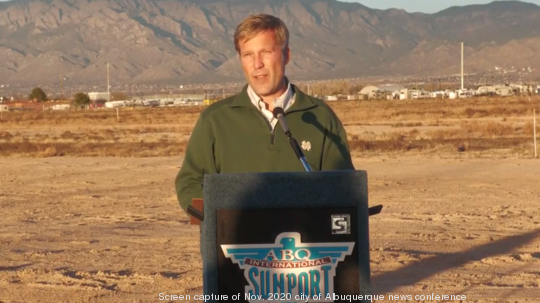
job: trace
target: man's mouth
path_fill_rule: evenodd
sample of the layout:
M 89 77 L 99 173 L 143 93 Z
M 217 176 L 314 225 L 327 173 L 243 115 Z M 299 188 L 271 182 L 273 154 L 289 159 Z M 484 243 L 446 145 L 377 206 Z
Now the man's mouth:
M 257 80 L 265 79 L 267 76 L 266 74 L 264 75 L 257 75 L 253 77 Z

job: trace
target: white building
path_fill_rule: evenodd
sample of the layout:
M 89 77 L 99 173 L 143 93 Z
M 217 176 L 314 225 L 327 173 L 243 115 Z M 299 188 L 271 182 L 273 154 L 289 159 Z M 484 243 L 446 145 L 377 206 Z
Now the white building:
M 477 93 L 480 95 L 484 94 L 495 93 L 496 91 L 495 87 L 493 86 L 482 86 L 478 88 Z
M 330 95 L 332 96 L 326 96 L 326 101 L 337 101 L 338 99 L 338 97 L 336 96 Z
M 66 110 L 70 109 L 70 104 L 56 104 L 52 106 L 51 105 L 51 110 Z
M 89 98 L 91 101 L 95 101 L 101 99 L 105 100 L 110 101 L 110 96 L 108 92 L 92 92 L 88 93 Z
M 448 97 L 448 93 L 444 91 L 436 91 L 429 93 L 430 94 L 430 98 L 446 98 Z
M 514 94 L 513 87 L 509 86 L 501 85 L 494 85 L 492 86 L 482 86 L 478 88 L 477 93 L 478 95 L 482 95 L 495 94 L 502 96 L 509 96 Z
M 495 87 L 495 93 L 501 96 L 510 96 L 514 94 L 512 87 L 506 86 L 499 86 Z
M 105 105 L 106 108 L 112 108 L 123 107 L 127 104 L 126 103 L 125 101 L 112 101 L 110 102 L 106 102 Z
M 474 94 L 473 91 L 465 89 L 463 90 L 458 90 L 457 93 L 458 98 L 469 98 L 473 97 Z
M 370 85 L 363 88 L 360 90 L 359 95 L 363 96 L 367 96 L 368 99 L 376 98 L 379 94 L 380 93 L 391 93 L 393 97 L 397 97 L 398 95 L 401 100 L 402 90 L 406 90 L 406 88 L 400 85 L 392 84 L 383 84 L 385 85 L 374 86 Z

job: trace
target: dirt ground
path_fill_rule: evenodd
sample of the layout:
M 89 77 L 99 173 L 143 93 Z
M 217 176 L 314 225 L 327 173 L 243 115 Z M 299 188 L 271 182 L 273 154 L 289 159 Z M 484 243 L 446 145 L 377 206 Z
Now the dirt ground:
M 78 158 L 58 157 L 37 159 L 15 158 L 0 158 L 0 302 L 161 302 L 159 295 L 202 294 L 202 275 L 199 251 L 198 226 L 188 225 L 188 218 L 177 205 L 173 182 L 181 163 L 182 157 L 144 158 Z M 384 204 L 383 213 L 370 218 L 370 239 L 372 282 L 375 293 L 386 296 L 384 302 L 406 302 L 406 300 L 388 300 L 388 295 L 466 295 L 466 302 L 540 302 L 540 160 L 524 159 L 442 159 L 410 156 L 406 158 L 383 158 L 355 159 L 356 168 L 368 172 L 370 205 Z M 419 301 L 413 299 L 408 302 L 437 302 L 433 300 Z

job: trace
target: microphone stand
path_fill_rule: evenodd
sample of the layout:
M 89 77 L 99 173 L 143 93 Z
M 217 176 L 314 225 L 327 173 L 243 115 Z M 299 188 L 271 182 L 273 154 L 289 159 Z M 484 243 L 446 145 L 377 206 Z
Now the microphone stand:
M 311 172 L 312 170 L 299 146 L 298 142 L 296 140 L 288 130 L 285 134 L 286 134 L 289 139 L 289 142 L 295 153 L 298 158 L 304 167 L 305 171 L 307 172 Z
M 312 171 L 312 170 L 299 146 L 298 142 L 296 140 L 292 135 L 288 127 L 284 117 L 284 109 L 280 106 L 276 106 L 273 111 L 273 115 L 280 123 L 282 127 L 284 132 L 288 138 L 291 146 L 297 157 L 300 161 L 307 173 Z

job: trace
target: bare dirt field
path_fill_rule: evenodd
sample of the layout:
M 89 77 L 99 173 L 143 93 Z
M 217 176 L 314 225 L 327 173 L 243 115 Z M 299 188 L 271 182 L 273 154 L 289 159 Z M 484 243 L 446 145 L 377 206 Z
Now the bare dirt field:
M 173 183 L 182 161 L 182 151 L 198 112 L 162 111 L 150 112 L 125 111 L 122 122 L 116 121 L 116 113 L 55 113 L 55 119 L 45 113 L 4 113 L 0 134 L 0 302 L 169 302 L 158 295 L 202 295 L 202 275 L 197 226 L 189 225 L 188 218 L 178 206 Z M 370 205 L 384 204 L 383 212 L 369 219 L 372 281 L 374 293 L 384 295 L 382 302 L 443 302 L 432 300 L 415 300 L 414 295 L 465 295 L 463 302 L 540 302 L 540 160 L 533 157 L 530 109 L 539 107 L 539 102 L 486 100 L 468 104 L 448 103 L 443 105 L 420 100 L 416 103 L 354 103 L 335 107 L 348 131 L 357 169 L 368 171 Z M 411 300 L 388 300 L 389 294 L 414 296 Z

